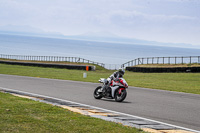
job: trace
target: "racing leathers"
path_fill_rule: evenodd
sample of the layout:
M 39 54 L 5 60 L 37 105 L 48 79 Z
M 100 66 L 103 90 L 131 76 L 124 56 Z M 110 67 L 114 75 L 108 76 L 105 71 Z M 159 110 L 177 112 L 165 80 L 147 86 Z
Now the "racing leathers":
M 115 72 L 107 78 L 107 82 L 108 81 L 106 85 L 103 87 L 102 86 L 102 90 L 100 91 L 105 92 L 107 87 L 109 87 L 112 81 L 114 80 L 118 80 L 118 79 L 123 77 L 123 75 L 118 71 Z
M 121 75 L 119 71 L 117 71 L 115 72 L 107 78 L 108 82 L 109 85 L 113 79 L 114 80 L 117 79 L 121 77 Z

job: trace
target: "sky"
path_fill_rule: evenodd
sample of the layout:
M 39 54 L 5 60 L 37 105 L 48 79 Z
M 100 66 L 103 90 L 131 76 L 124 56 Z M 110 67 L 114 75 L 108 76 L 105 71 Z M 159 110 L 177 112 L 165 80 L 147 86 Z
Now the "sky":
M 0 28 L 5 27 L 13 26 L 21 28 L 21 30 L 28 29 L 31 31 L 57 32 L 66 35 L 77 35 L 97 32 L 113 34 L 122 37 L 132 38 L 153 41 L 175 43 L 186 43 L 200 46 L 200 0 L 0 0 Z

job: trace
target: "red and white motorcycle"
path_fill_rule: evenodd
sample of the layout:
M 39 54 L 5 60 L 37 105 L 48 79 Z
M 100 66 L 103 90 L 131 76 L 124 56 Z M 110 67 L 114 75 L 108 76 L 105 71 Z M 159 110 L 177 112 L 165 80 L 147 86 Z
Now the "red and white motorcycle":
M 112 79 L 110 86 L 108 80 L 104 78 L 100 78 L 99 82 L 104 84 L 102 86 L 98 86 L 94 91 L 94 95 L 93 93 L 95 99 L 101 99 L 102 97 L 111 99 L 115 99 L 115 101 L 120 102 L 121 102 L 125 99 L 127 95 L 127 91 L 126 90 L 128 87 L 128 85 L 124 78 L 120 78 L 113 80 Z M 104 87 L 106 89 L 101 89 Z

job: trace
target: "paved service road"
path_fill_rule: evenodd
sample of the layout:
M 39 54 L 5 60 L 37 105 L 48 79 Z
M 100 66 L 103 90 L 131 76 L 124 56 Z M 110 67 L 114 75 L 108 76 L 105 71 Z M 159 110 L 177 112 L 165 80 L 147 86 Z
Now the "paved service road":
M 128 88 L 128 93 L 127 97 L 124 102 L 120 103 L 114 102 L 114 100 L 109 100 L 105 99 L 97 100 L 93 98 L 93 90 L 100 84 L 96 83 L 80 82 L 73 81 L 59 80 L 39 78 L 26 77 L 20 76 L 4 75 L 0 74 L 0 87 L 5 88 L 18 90 L 33 93 L 67 100 L 81 103 L 111 110 L 124 113 L 142 117 L 163 122 L 196 130 L 200 131 L 200 95 L 190 94 L 158 90 L 141 88 L 131 87 Z

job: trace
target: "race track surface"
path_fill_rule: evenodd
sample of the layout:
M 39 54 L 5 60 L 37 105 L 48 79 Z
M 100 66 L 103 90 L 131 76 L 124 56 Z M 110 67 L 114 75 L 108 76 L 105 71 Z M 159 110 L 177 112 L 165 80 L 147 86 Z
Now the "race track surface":
M 109 99 L 105 99 L 97 100 L 93 98 L 93 92 L 95 88 L 102 84 L 94 83 L 83 82 L 62 80 L 39 78 L 34 78 L 30 77 L 18 76 L 6 75 L 0 74 L 0 87 L 3 88 L 13 89 L 33 93 L 53 97 L 85 104 L 107 109 L 115 111 L 133 115 L 138 116 L 171 124 L 200 131 L 200 95 L 190 94 L 175 92 L 142 88 L 132 87 L 127 88 L 128 93 L 127 97 L 124 102 L 118 103 L 113 100 Z

